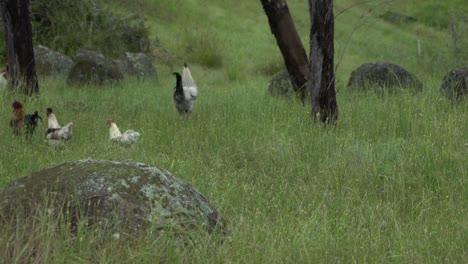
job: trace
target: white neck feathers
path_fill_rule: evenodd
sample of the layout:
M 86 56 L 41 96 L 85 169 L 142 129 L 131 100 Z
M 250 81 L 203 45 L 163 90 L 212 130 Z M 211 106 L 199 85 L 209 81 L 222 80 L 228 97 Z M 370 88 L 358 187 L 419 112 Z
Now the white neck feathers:
M 114 122 L 112 122 L 109 129 L 110 135 L 110 139 L 114 139 L 122 136 L 122 135 L 119 129 Z
M 59 125 L 57 120 L 54 114 L 52 112 L 50 115 L 49 113 L 48 120 L 48 128 L 60 128 L 60 125 Z

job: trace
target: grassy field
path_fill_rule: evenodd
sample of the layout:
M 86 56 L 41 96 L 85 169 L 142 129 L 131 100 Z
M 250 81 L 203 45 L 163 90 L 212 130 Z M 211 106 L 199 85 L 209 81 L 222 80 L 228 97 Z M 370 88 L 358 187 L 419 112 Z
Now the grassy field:
M 453 55 L 447 28 L 432 27 L 423 21 L 414 24 L 396 26 L 381 21 L 365 7 L 352 8 L 336 18 L 337 39 L 335 46 L 338 54 L 347 46 L 337 74 L 338 100 L 340 115 L 337 127 L 329 128 L 311 124 L 307 106 L 267 96 L 266 86 L 272 74 L 284 67 L 259 1 L 210 1 L 202 6 L 200 1 L 136 0 L 131 4 L 113 6 L 120 12 L 138 12 L 146 15 L 152 32 L 162 45 L 175 53 L 178 57 L 171 63 L 155 61 L 160 79 L 156 83 L 130 80 L 113 87 L 68 87 L 64 79 L 40 79 L 40 98 L 29 99 L 2 92 L 0 99 L 0 189 L 17 178 L 62 162 L 87 158 L 117 160 L 130 159 L 163 167 L 194 186 L 207 197 L 227 221 L 231 233 L 222 244 L 203 233 L 194 233 L 190 244 L 182 246 L 168 236 L 152 242 L 149 235 L 132 241 L 104 239 L 92 233 L 81 233 L 72 239 L 67 232 L 58 232 L 46 222 L 47 216 L 30 230 L 0 226 L 0 263 L 156 263 L 409 263 L 464 263 L 468 262 L 467 159 L 468 104 L 464 103 L 453 105 L 439 94 L 440 81 L 449 69 L 466 64 L 466 51 Z M 402 93 L 380 96 L 370 93 L 353 94 L 346 91 L 345 85 L 351 71 L 363 63 L 387 60 L 400 64 L 415 74 L 426 86 L 421 94 Z M 39 125 L 39 132 L 30 140 L 14 137 L 8 126 L 12 102 L 16 99 L 23 101 L 27 113 L 39 109 L 44 118 L 45 107 L 53 107 L 61 124 L 75 122 L 74 139 L 63 148 L 50 148 L 43 138 L 46 122 Z M 194 112 L 189 118 L 180 118 L 171 102 L 175 80 L 171 73 L 179 70 L 186 59 L 200 90 Z M 105 120 L 112 116 L 121 129 L 131 128 L 141 132 L 142 138 L 131 150 L 110 145 Z M 307 48 L 308 30 L 307 4 L 303 1 L 288 1 Z M 335 1 L 335 14 L 352 4 L 348 1 Z M 424 6 L 413 4 L 401 9 L 411 15 Z M 419 38 L 423 44 L 423 55 L 417 57 L 416 44 Z M 382 11 L 400 6 L 396 0 L 392 6 L 375 5 Z M 348 38 L 354 28 L 364 23 L 348 43 Z M 468 43 L 462 38 L 458 44 Z

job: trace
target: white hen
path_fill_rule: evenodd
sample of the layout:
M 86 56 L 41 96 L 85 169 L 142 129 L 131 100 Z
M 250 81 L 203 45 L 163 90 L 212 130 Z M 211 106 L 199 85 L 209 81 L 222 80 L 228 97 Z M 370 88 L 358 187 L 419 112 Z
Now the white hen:
M 6 70 L 2 70 L 4 71 L 0 72 L 0 90 L 6 89 L 8 85 L 8 74 Z
M 197 87 L 194 81 L 190 71 L 186 63 L 184 63 L 183 71 L 182 76 L 182 84 L 184 92 L 184 96 L 188 103 L 188 112 L 191 112 L 193 109 L 193 105 L 198 93 Z
M 46 111 L 48 122 L 48 128 L 46 131 L 46 138 L 49 144 L 52 146 L 58 145 L 64 141 L 69 140 L 71 139 L 73 134 L 72 130 L 73 124 L 72 122 L 68 123 L 66 126 L 62 127 L 59 124 L 52 110 L 52 108 L 47 108 Z
M 141 134 L 137 132 L 132 130 L 127 130 L 122 134 L 119 129 L 115 123 L 112 119 L 108 119 L 107 121 L 107 125 L 109 128 L 109 134 L 111 142 L 118 143 L 122 144 L 120 145 L 128 146 L 132 145 L 137 142 Z
M 54 114 L 52 110 L 52 108 L 47 108 L 46 111 L 46 113 L 48 121 L 48 132 L 50 132 L 50 130 L 54 130 L 58 128 L 60 128 L 60 126 L 55 115 Z

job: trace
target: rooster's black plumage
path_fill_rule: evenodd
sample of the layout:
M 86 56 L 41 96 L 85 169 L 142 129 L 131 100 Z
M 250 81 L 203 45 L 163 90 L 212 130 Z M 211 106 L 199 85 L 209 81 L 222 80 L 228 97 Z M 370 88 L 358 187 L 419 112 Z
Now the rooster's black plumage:
M 32 135 L 34 132 L 39 120 L 41 120 L 42 123 L 42 119 L 39 115 L 37 110 L 33 114 L 29 114 L 25 115 L 24 120 L 26 126 L 26 130 L 27 136 L 32 136 Z
M 181 113 L 187 113 L 191 111 L 189 104 L 189 101 L 185 99 L 184 90 L 182 84 L 182 76 L 177 72 L 172 73 L 176 76 L 176 84 L 173 98 L 174 100 L 175 106 L 178 112 Z

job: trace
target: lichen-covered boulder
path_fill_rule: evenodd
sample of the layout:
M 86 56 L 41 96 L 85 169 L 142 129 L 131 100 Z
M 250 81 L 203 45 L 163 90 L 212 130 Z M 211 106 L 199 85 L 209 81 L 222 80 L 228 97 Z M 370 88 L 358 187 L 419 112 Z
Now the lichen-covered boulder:
M 449 99 L 453 101 L 458 101 L 464 98 L 468 98 L 468 68 L 463 68 L 457 69 L 451 71 L 443 78 L 441 86 L 441 92 Z
M 122 230 L 130 234 L 138 234 L 148 226 L 156 227 L 156 230 L 163 230 L 167 227 L 178 228 L 185 230 L 192 228 L 203 228 L 210 232 L 214 230 L 223 230 L 225 226 L 217 211 L 201 193 L 185 182 L 173 176 L 169 172 L 154 166 L 150 166 L 132 161 L 107 161 L 86 159 L 74 162 L 68 162 L 33 173 L 29 176 L 18 179 L 5 188 L 0 194 L 0 220 L 9 219 L 16 216 L 29 217 L 38 210 L 51 210 L 64 217 L 69 221 L 73 232 L 77 231 L 79 221 L 83 221 L 88 225 L 95 225 Z
M 285 71 L 281 71 L 273 76 L 268 85 L 268 93 L 276 97 L 286 98 L 290 99 L 294 97 L 295 92 L 292 85 L 291 79 L 289 73 Z
M 68 72 L 73 62 L 71 58 L 59 52 L 50 49 L 42 45 L 34 46 L 34 52 L 36 71 L 38 75 L 49 76 L 65 76 Z
M 123 73 L 114 61 L 105 57 L 104 55 L 96 51 L 89 49 L 80 49 L 76 56 L 69 72 L 67 82 L 70 84 L 82 85 L 87 84 L 99 85 L 107 83 L 111 83 L 123 79 L 124 77 Z
M 360 66 L 359 68 L 352 72 L 347 85 L 348 90 L 363 90 L 386 91 L 391 92 L 400 89 L 410 89 L 414 91 L 421 91 L 423 87 L 422 82 L 418 80 L 415 76 L 400 66 L 389 62 L 379 61 L 375 63 L 367 63 Z
M 146 54 L 142 53 L 132 53 L 128 52 L 123 56 L 115 60 L 114 61 L 121 71 L 126 75 L 132 77 L 136 77 L 140 79 L 152 79 L 157 80 L 157 73 L 155 68 L 150 58 Z

